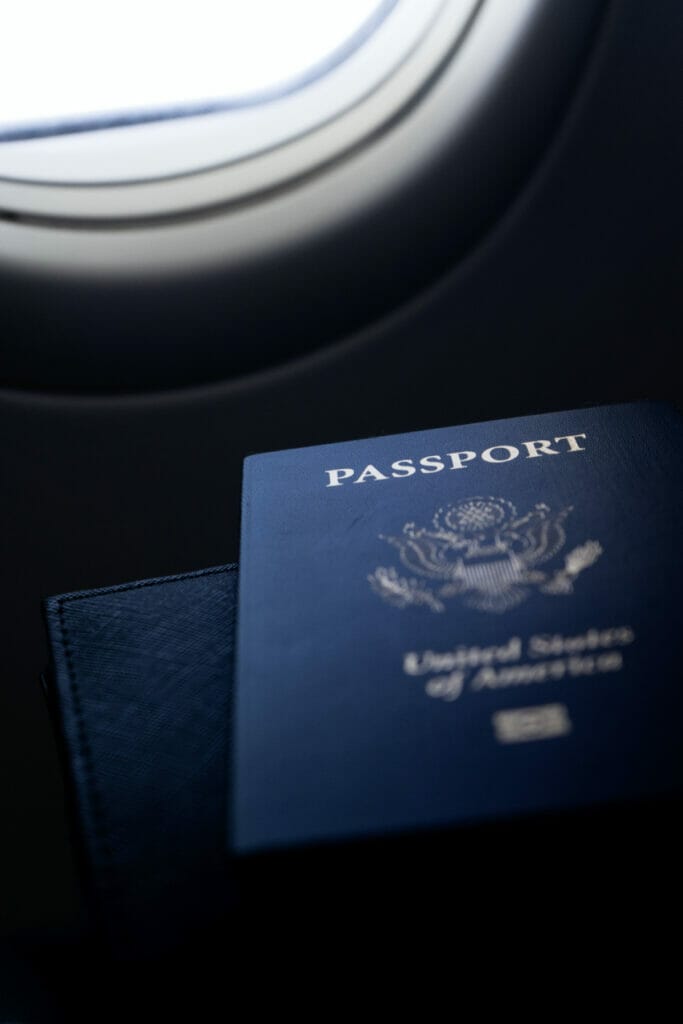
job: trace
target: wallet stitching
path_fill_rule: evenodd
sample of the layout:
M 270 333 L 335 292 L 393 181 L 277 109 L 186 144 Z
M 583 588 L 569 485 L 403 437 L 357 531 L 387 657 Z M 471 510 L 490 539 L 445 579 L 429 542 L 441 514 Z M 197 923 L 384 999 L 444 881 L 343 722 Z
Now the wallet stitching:
M 65 616 L 64 605 L 68 602 L 95 597 L 103 594 L 140 589 L 145 587 L 158 586 L 191 578 L 228 573 L 235 570 L 234 564 L 162 578 L 140 581 L 62 597 L 57 600 L 58 615 L 67 671 L 67 678 L 72 700 L 72 708 L 76 731 L 76 743 L 84 763 L 85 789 L 94 825 L 93 837 L 101 855 L 99 866 L 101 881 L 111 881 L 111 874 L 114 869 L 112 853 L 109 843 L 109 832 L 101 796 L 96 783 L 96 775 L 92 751 L 87 733 L 86 723 Z M 105 880 L 102 875 L 109 876 Z
M 71 646 L 64 611 L 64 601 L 60 599 L 58 609 L 63 649 L 65 655 L 69 688 L 72 699 L 72 711 L 75 725 L 77 746 L 83 760 L 87 796 L 93 820 L 93 836 L 104 860 L 101 866 L 107 874 L 111 869 L 111 851 L 108 841 L 107 828 L 100 794 L 95 783 L 95 773 L 91 746 L 88 738 L 79 687 L 77 681 Z
M 194 571 L 176 575 L 116 585 L 63 596 L 58 599 L 61 615 L 61 607 L 63 603 L 86 599 L 91 599 L 97 596 L 154 586 L 164 585 L 173 582 L 179 582 L 187 579 L 232 572 L 236 569 L 236 564 Z

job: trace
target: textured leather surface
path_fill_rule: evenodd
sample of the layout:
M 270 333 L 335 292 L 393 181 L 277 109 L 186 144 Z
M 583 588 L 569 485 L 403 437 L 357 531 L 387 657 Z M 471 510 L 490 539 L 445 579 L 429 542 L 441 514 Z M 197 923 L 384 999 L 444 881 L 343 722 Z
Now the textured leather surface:
M 111 942 L 124 953 L 156 952 L 215 922 L 231 904 L 232 896 L 225 851 L 227 737 L 233 666 L 236 566 L 223 566 L 190 574 L 59 596 L 45 601 L 45 613 L 52 657 L 49 696 L 61 738 L 72 797 L 75 825 L 94 908 Z

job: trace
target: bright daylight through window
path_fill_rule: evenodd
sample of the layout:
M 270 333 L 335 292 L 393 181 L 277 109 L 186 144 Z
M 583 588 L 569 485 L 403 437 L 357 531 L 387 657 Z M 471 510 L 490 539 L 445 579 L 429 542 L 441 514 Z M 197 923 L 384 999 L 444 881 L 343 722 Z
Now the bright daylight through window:
M 3 18 L 3 55 L 0 64 L 0 140 L 12 140 L 177 116 L 244 105 L 306 83 L 349 54 L 395 5 L 395 0 L 147 0 L 121 0 L 106 4 L 83 0 L 26 0 L 8 5 Z

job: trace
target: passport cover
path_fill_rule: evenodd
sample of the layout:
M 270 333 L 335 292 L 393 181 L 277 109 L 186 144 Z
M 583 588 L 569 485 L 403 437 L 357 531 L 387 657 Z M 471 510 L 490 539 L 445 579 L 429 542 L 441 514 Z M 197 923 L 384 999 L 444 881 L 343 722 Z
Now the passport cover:
M 226 767 L 230 731 L 237 566 L 222 566 L 192 573 L 55 596 L 44 603 L 52 666 L 44 681 L 57 730 L 69 787 L 71 817 L 92 910 L 110 945 L 124 957 L 154 955 L 180 944 L 218 922 L 235 901 L 233 881 L 225 861 Z
M 681 752 L 683 585 L 681 578 L 682 420 L 666 403 L 642 403 L 585 409 L 256 455 L 245 460 L 239 604 L 233 807 L 229 819 L 230 844 L 240 853 L 408 832 L 679 793 L 683 779 Z

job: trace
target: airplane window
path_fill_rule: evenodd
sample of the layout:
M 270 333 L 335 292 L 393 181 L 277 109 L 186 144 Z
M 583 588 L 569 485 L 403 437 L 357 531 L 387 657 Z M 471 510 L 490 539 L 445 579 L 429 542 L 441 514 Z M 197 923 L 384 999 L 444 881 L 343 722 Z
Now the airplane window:
M 254 0 L 247 4 L 233 0 L 198 0 L 188 20 L 186 3 L 164 4 L 126 0 L 108 17 L 83 0 L 53 6 L 34 2 L 14 7 L 10 16 L 13 37 L 21 44 L 8 50 L 0 72 L 0 178 L 26 182 L 89 185 L 158 179 L 224 165 L 272 149 L 330 122 L 371 95 L 401 66 L 445 7 L 455 12 L 457 30 L 476 5 L 475 0 L 348 0 L 322 4 L 314 0 Z M 32 71 L 37 61 L 44 70 L 38 81 Z M 105 32 L 108 47 L 96 45 Z
M 167 0 L 124 0 L 116 5 L 26 0 L 6 13 L 0 67 L 0 290 L 12 329 L 6 336 L 5 378 L 18 383 L 99 389 L 159 387 L 237 375 L 343 338 L 410 298 L 457 262 L 500 215 L 551 139 L 587 58 L 607 0 L 326 0 Z M 62 323 L 59 368 L 55 368 L 53 331 L 30 325 Z
M 175 0 L 169 4 L 166 0 L 121 0 L 115 5 L 94 5 L 87 0 L 67 0 L 58 4 L 27 0 L 9 9 L 6 39 L 12 37 L 17 43 L 5 49 L 0 81 L 6 80 L 0 92 L 0 140 L 23 139 L 182 116 L 262 101 L 288 92 L 325 73 L 356 49 L 396 4 L 396 0 L 349 0 L 322 4 L 317 0 L 231 0 Z

